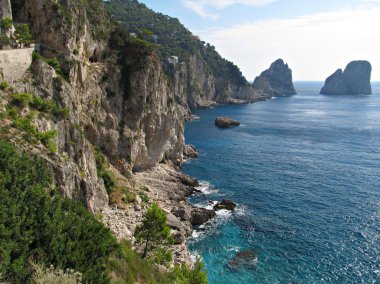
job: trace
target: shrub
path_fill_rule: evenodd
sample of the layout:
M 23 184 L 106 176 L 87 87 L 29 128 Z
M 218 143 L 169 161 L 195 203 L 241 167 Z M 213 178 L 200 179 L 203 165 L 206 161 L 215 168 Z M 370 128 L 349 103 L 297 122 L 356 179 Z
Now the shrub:
M 47 265 L 51 264 L 63 270 L 72 269 L 83 274 L 83 281 L 90 283 L 103 283 L 108 281 L 106 265 L 111 254 L 117 251 L 117 242 L 110 232 L 89 212 L 79 203 L 60 197 L 58 193 L 50 188 L 51 176 L 45 163 L 35 157 L 31 157 L 19 152 L 7 142 L 0 141 L 0 194 L 1 198 L 0 207 L 0 256 L 1 262 L 0 271 L 8 281 L 19 283 L 27 283 L 33 272 L 32 268 L 29 262 L 30 259 L 38 263 Z
M 20 44 L 24 44 L 27 46 L 28 46 L 32 43 L 32 39 L 33 39 L 32 35 L 27 24 L 21 24 L 16 26 L 16 29 L 14 33 L 15 38 L 19 41 Z
M 11 39 L 9 37 L 4 34 L 0 34 L 0 46 L 4 46 L 12 44 L 11 43 Z
M 103 179 L 106 190 L 108 194 L 110 194 L 114 188 L 116 183 L 115 179 L 112 173 L 109 170 L 105 169 L 109 167 L 109 166 L 104 156 L 103 156 L 99 150 L 95 150 L 94 153 L 96 164 L 98 176 Z
M 32 60 L 34 61 L 38 60 L 42 60 L 44 59 L 42 55 L 40 55 L 37 51 L 33 50 L 32 55 Z
M 170 273 L 172 282 L 173 281 L 177 284 L 206 284 L 208 283 L 207 278 L 207 273 L 208 272 L 204 271 L 204 266 L 200 259 L 198 258 L 194 266 L 194 269 L 192 270 L 185 264 L 180 265 L 182 266 L 176 265 L 174 268 Z
M 139 197 L 140 197 L 143 203 L 147 203 L 149 202 L 149 198 L 147 194 L 144 192 L 140 191 L 139 193 Z
M 16 93 L 12 95 L 12 98 L 11 103 L 16 106 L 21 107 L 28 107 L 30 103 L 33 99 L 33 97 L 31 94 L 27 93 Z
M 123 198 L 124 202 L 128 204 L 130 203 L 134 203 L 136 200 L 136 196 L 134 194 L 130 193 L 129 188 L 127 187 L 122 187 L 121 189 L 123 193 L 124 197 Z
M 8 82 L 6 81 L 2 81 L 0 84 L 0 90 L 4 90 L 8 88 L 9 86 Z
M 67 117 L 69 114 L 69 109 L 67 108 L 63 108 L 59 107 L 56 103 L 51 100 L 45 100 L 40 97 L 36 96 L 34 96 L 32 101 L 30 102 L 30 106 L 39 111 L 40 111 L 53 114 L 55 116 L 60 116 Z
M 1 22 L 1 28 L 7 29 L 8 30 L 12 28 L 13 26 L 13 22 L 11 18 L 9 17 L 5 17 Z

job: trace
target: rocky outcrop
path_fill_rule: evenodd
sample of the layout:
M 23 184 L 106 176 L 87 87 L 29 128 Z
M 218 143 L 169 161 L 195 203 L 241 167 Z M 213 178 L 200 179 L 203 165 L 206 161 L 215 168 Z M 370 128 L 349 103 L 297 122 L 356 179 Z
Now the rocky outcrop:
M 191 211 L 191 221 L 190 219 L 191 224 L 195 226 L 204 224 L 206 222 L 211 219 L 215 217 L 215 212 L 216 211 L 203 208 L 193 208 Z
M 371 64 L 367 61 L 351 61 L 347 66 L 343 72 L 342 69 L 339 69 L 326 79 L 325 83 L 323 87 L 320 92 L 322 94 L 330 94 L 334 95 L 347 94 L 371 94 L 372 92 L 370 80 L 371 78 L 371 73 L 372 69 Z
M 269 69 L 261 73 L 261 75 L 254 80 L 253 87 L 262 92 L 271 96 L 291 95 L 296 94 L 296 91 L 293 84 L 292 77 L 292 70 L 287 66 L 281 58 L 272 63 Z
M 217 127 L 224 128 L 228 128 L 235 127 L 240 125 L 240 122 L 237 121 L 232 119 L 233 118 L 225 117 L 217 117 L 215 120 L 215 124 Z
M 232 211 L 236 208 L 236 204 L 230 200 L 223 200 L 221 201 L 216 203 L 213 208 L 214 208 L 215 211 L 222 210 L 228 210 Z
M 195 146 L 193 145 L 188 145 L 190 144 L 186 145 L 185 146 L 183 152 L 184 157 L 189 159 L 190 158 L 197 158 L 198 156 L 197 150 Z

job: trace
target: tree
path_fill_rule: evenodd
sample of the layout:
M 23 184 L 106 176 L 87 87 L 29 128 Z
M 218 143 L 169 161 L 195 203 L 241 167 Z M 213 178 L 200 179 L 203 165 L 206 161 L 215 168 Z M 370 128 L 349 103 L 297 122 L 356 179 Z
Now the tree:
M 141 225 L 137 226 L 135 233 L 136 242 L 142 245 L 143 252 L 141 257 L 146 258 L 147 254 L 153 250 L 160 248 L 164 244 L 173 243 L 173 239 L 170 234 L 170 228 L 166 224 L 166 216 L 163 211 L 159 208 L 157 204 L 152 204 L 152 206 L 148 209 L 144 219 Z
M 14 35 L 17 41 L 18 40 L 20 44 L 24 44 L 27 46 L 29 46 L 32 42 L 32 35 L 27 24 L 21 24 L 16 26 L 16 30 L 14 34 Z

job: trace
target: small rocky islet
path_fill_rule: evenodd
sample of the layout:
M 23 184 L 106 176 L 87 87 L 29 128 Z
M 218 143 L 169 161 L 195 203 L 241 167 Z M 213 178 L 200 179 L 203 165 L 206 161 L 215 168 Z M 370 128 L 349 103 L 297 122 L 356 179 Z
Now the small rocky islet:
M 215 119 L 215 125 L 220 128 L 227 128 L 236 127 L 240 125 L 240 122 L 237 121 L 229 117 L 220 116 Z

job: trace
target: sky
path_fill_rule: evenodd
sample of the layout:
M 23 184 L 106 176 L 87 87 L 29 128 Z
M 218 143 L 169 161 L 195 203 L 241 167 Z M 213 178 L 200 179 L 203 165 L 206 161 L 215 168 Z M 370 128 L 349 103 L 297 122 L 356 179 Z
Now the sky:
M 368 60 L 372 66 L 372 81 L 380 81 L 380 0 L 139 0 L 154 10 L 177 18 L 191 31 L 205 41 L 215 46 L 217 50 L 222 56 L 238 65 L 246 78 L 252 80 L 270 66 L 272 62 L 279 58 L 283 59 L 293 71 L 293 79 L 297 81 L 323 81 L 337 69 L 345 67 L 351 60 Z

